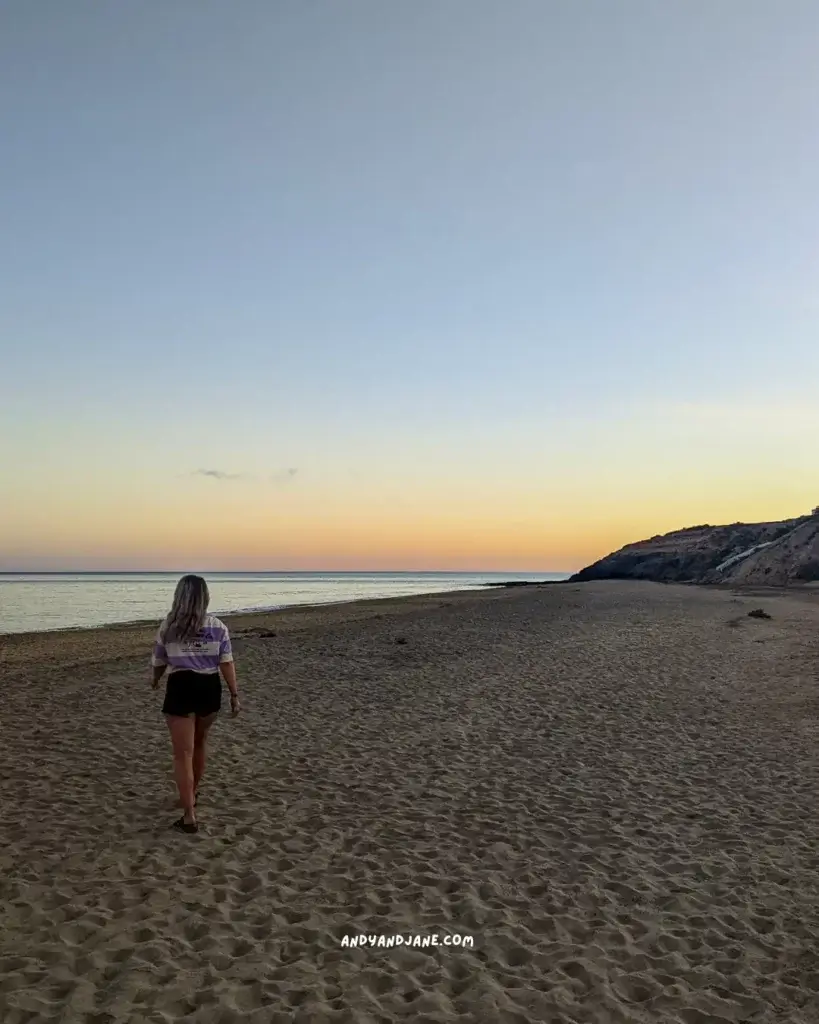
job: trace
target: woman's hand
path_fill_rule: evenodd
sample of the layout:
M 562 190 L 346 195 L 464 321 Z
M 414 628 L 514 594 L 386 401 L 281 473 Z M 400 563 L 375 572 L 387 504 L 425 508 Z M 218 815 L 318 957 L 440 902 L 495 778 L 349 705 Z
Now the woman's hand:
M 231 713 L 234 718 L 240 713 L 241 707 L 238 695 L 234 695 L 232 694 L 230 698 L 231 709 Z

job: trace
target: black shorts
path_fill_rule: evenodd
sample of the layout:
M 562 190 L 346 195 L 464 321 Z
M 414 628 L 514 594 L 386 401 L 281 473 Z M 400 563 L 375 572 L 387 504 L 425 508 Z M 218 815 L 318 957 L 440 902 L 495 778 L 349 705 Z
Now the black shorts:
M 219 673 L 200 673 L 190 670 L 181 670 L 170 673 L 167 680 L 165 698 L 162 709 L 163 714 L 174 716 L 186 716 L 194 714 L 198 717 L 204 717 L 219 711 L 221 707 L 222 686 Z

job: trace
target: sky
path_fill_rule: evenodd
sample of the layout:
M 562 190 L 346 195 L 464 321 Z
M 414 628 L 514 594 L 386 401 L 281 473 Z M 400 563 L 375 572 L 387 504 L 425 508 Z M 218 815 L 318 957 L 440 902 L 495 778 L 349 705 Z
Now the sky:
M 780 519 L 803 514 L 819 503 L 819 124 L 819 5 L 813 0 L 459 0 L 386 3 L 381 0 L 174 0 L 173 4 L 0 0 L 0 569 L 398 569 L 572 571 L 631 541 L 693 524 Z

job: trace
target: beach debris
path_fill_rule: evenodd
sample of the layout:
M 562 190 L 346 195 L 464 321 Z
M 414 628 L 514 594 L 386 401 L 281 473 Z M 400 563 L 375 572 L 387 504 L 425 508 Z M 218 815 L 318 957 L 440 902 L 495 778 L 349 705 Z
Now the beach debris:
M 261 638 L 275 638 L 277 635 L 276 631 L 268 629 L 263 629 L 265 630 L 260 630 L 258 636 Z
M 400 645 L 404 645 L 408 643 L 408 642 L 407 638 L 403 637 L 397 637 L 395 640 L 395 644 Z
M 489 582 L 484 585 L 491 588 L 531 587 L 539 585 L 537 581 L 519 580 L 511 580 L 509 581 Z
M 771 619 L 771 615 L 766 612 L 761 608 L 759 609 L 755 609 L 748 612 L 748 617 L 756 618 L 761 619 Z

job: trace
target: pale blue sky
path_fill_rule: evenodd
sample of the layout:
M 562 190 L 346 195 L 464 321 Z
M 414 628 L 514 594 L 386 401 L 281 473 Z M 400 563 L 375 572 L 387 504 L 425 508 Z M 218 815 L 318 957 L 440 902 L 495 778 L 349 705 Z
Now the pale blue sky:
M 11 496 L 0 542 L 0 567 L 32 559 L 43 548 L 61 563 L 76 556 L 70 538 L 51 548 L 31 531 L 31 512 L 51 493 L 55 516 L 65 501 L 79 518 L 92 472 L 127 504 L 157 484 L 153 466 L 180 502 L 232 484 L 183 476 L 203 467 L 262 476 L 299 468 L 290 489 L 313 486 L 315 500 L 332 501 L 347 473 L 362 501 L 417 492 L 456 502 L 445 486 L 517 488 L 547 516 L 551 486 L 560 493 L 627 420 L 627 437 L 679 437 L 687 489 L 695 488 L 703 422 L 717 407 L 751 419 L 744 436 L 771 437 L 784 409 L 813 417 L 819 368 L 817 266 L 819 243 L 819 5 L 813 0 L 564 0 L 438 0 L 434 2 L 206 0 L 120 4 L 74 0 L 0 2 L 0 343 L 4 390 L 0 416 L 0 490 Z M 657 450 L 636 449 L 624 462 L 645 480 L 657 465 Z M 661 419 L 664 406 L 677 418 L 693 407 L 691 434 Z M 794 463 L 814 474 L 807 448 Z

